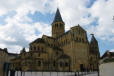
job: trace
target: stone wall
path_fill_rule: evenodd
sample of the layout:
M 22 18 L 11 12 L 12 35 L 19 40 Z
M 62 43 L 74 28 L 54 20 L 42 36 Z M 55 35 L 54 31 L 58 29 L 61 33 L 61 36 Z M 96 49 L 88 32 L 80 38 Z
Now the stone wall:
M 114 76 L 114 62 L 109 62 L 111 63 L 105 63 L 101 64 L 99 68 L 100 68 L 100 76 Z

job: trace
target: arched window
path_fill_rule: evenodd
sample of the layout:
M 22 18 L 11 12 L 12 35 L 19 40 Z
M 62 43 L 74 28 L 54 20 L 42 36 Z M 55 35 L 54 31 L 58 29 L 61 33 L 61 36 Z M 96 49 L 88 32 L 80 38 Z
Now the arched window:
M 65 67 L 68 67 L 69 64 L 66 62 L 65 63 Z
M 56 24 L 56 27 L 58 27 L 58 24 Z
M 56 53 L 57 57 L 59 53 L 57 51 Z
M 57 65 L 56 64 L 55 60 L 53 63 L 53 66 Z
M 60 67 L 63 67 L 63 63 L 61 61 L 60 63 Z
M 78 41 L 78 38 L 76 36 L 76 41 Z
M 74 37 L 74 33 L 72 33 L 72 37 Z
M 32 46 L 30 46 L 30 50 L 32 50 Z
M 81 42 L 81 38 L 79 38 L 79 42 Z
M 66 39 L 66 43 L 67 45 L 67 41 Z
M 43 47 L 42 46 L 41 51 L 43 51 Z
M 65 39 L 63 42 L 63 45 L 65 45 Z
M 57 24 L 55 24 L 55 29 L 57 26 Z
M 34 50 L 36 50 L 36 47 L 34 45 Z
M 62 26 L 61 22 L 60 24 L 60 28 Z
M 39 51 L 39 47 L 37 47 L 38 52 Z
M 79 33 L 80 35 L 80 31 L 79 29 Z
M 41 61 L 38 61 L 38 66 L 41 66 Z
M 82 42 L 84 42 L 84 39 L 82 37 Z
M 31 58 L 32 57 L 32 53 L 30 53 Z
M 59 27 L 58 26 L 58 24 L 55 24 L 55 28 Z
M 39 58 L 40 57 L 40 53 L 38 53 Z

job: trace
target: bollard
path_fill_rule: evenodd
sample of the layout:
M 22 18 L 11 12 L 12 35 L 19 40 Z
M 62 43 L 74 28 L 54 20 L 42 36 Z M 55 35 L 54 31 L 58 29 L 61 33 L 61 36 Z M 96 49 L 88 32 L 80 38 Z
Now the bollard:
M 79 76 L 79 72 L 78 71 L 78 76 Z
M 75 71 L 75 76 L 77 76 L 76 72 Z

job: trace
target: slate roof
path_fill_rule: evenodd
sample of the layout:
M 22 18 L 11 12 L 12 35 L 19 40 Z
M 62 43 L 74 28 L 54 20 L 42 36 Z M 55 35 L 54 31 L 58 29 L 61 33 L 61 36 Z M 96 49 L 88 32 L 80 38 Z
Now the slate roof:
M 95 37 L 94 38 L 94 34 L 91 34 L 92 36 L 90 43 L 90 44 L 95 43 L 97 43 L 97 41 Z
M 45 43 L 45 41 L 41 38 L 39 38 L 37 39 L 30 43 L 30 44 L 37 43 Z
M 56 14 L 53 22 L 63 22 L 59 9 L 57 8 Z
M 102 55 L 101 59 L 105 58 L 106 57 L 114 57 L 114 52 L 107 51 Z
M 7 50 L 7 48 L 3 48 L 5 49 L 0 48 L 0 51 L 2 51 L 6 53 L 11 56 L 17 56 L 18 54 L 13 53 L 9 53 Z
M 2 49 L 1 47 L 0 50 L 1 51 L 2 51 L 6 53 L 8 53 L 7 48 Z
M 62 59 L 60 58 L 65 59 L 67 58 L 68 59 L 71 57 L 65 54 L 62 55 L 58 58 Z

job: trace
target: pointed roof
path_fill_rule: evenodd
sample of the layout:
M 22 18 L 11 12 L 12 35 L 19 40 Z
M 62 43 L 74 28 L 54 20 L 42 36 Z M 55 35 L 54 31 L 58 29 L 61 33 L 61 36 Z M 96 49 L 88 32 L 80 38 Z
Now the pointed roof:
M 1 47 L 0 50 L 1 51 L 2 51 L 6 53 L 8 53 L 7 48 L 2 49 Z
M 30 43 L 30 45 L 34 43 L 45 43 L 45 41 L 41 38 L 39 38 Z
M 25 53 L 26 52 L 25 47 L 21 50 L 21 53 Z
M 53 22 L 63 22 L 59 9 L 57 8 L 56 14 Z
M 97 41 L 95 37 L 94 38 L 94 34 L 91 34 L 92 36 L 90 43 L 97 43 Z
M 70 56 L 66 55 L 67 54 L 63 54 L 59 57 L 57 58 L 60 59 L 70 59 Z
M 110 52 L 108 49 L 102 56 L 101 59 L 105 58 L 106 57 L 114 57 L 114 52 Z

